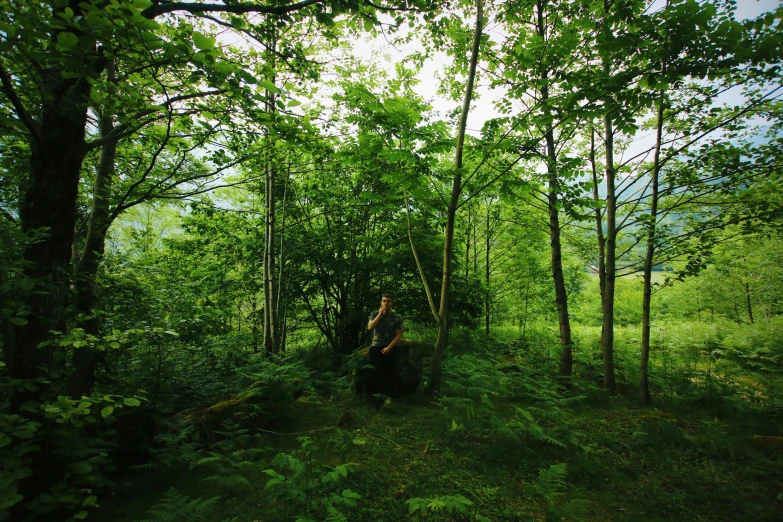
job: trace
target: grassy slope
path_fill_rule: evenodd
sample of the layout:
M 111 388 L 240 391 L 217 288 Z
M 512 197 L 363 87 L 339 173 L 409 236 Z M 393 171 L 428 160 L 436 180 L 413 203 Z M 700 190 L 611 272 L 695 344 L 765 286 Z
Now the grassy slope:
M 778 433 L 780 428 L 758 426 L 756 417 L 736 418 L 723 424 L 701 420 L 695 415 L 678 416 L 656 410 L 642 410 L 628 405 L 622 397 L 601 405 L 579 405 L 572 411 L 584 446 L 592 444 L 593 451 L 560 448 L 533 441 L 513 441 L 479 432 L 449 432 L 450 420 L 443 417 L 439 408 L 420 394 L 394 401 L 380 413 L 348 396 L 316 403 L 297 402 L 294 419 L 275 429 L 279 432 L 308 432 L 319 448 L 313 460 L 329 466 L 355 461 L 360 469 L 338 485 L 338 490 L 349 488 L 363 496 L 357 509 L 343 511 L 349 520 L 396 521 L 425 518 L 420 514 L 409 516 L 406 499 L 460 494 L 474 502 L 464 514 L 428 513 L 425 520 L 475 520 L 476 513 L 494 520 L 547 520 L 548 503 L 533 486 L 540 469 L 562 462 L 569 464 L 566 487 L 554 499 L 555 510 L 549 509 L 549 519 L 572 519 L 567 513 L 557 513 L 557 508 L 576 498 L 586 499 L 585 520 L 680 520 L 780 520 L 783 513 L 783 455 L 751 445 L 750 435 L 762 431 Z M 295 435 L 262 434 L 260 442 L 267 449 L 257 466 L 244 473 L 253 486 L 249 491 L 221 492 L 199 481 L 204 473 L 172 472 L 146 472 L 127 475 L 132 485 L 90 518 L 120 522 L 145 519 L 145 512 L 171 486 L 192 497 L 221 496 L 210 520 L 268 521 L 293 520 L 303 509 L 266 499 L 263 488 L 269 477 L 263 473 L 277 452 L 295 452 L 299 445 Z M 356 413 L 354 421 L 340 429 L 334 426 L 341 413 L 350 408 Z M 511 405 L 499 405 L 500 412 Z

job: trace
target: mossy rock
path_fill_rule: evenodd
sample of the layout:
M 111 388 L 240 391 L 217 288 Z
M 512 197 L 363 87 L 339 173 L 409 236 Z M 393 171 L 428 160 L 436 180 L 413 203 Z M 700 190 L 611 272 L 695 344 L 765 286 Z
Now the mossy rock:
M 391 357 L 394 362 L 389 377 L 385 382 L 377 378 L 369 359 L 369 352 L 370 346 L 365 346 L 355 351 L 351 356 L 352 378 L 352 383 L 355 393 L 367 396 L 374 394 L 382 394 L 392 397 L 402 396 L 414 392 L 420 384 L 423 373 L 423 358 L 432 355 L 433 347 L 427 344 L 411 340 L 401 339 L 387 357 Z
M 268 426 L 283 418 L 291 416 L 297 399 L 304 396 L 304 389 L 303 384 L 300 380 L 296 379 L 281 386 L 271 387 L 265 382 L 255 382 L 244 390 L 231 396 L 228 400 L 185 410 L 175 415 L 176 422 L 183 425 L 194 425 L 199 427 L 202 441 L 208 444 L 215 441 L 215 431 L 220 430 L 222 423 L 227 420 L 239 421 L 244 427 L 263 427 Z

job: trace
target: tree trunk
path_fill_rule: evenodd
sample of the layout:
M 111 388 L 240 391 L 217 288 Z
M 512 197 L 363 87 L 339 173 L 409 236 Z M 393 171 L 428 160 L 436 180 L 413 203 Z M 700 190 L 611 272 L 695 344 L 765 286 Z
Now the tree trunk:
M 560 357 L 560 374 L 566 377 L 570 377 L 573 370 L 573 357 L 570 321 L 567 294 L 562 265 L 561 227 L 559 221 L 558 196 L 560 185 L 557 169 L 557 155 L 555 145 L 554 130 L 550 119 L 546 126 L 544 137 L 546 145 L 548 185 L 547 206 L 549 217 L 549 223 L 551 254 L 551 265 L 558 316 L 561 350 Z M 548 79 L 549 71 L 543 67 L 540 73 L 541 85 L 541 103 L 546 114 L 549 115 L 549 92 Z M 540 1 L 537 5 L 537 16 L 536 27 L 541 39 L 546 41 L 546 29 L 544 17 L 544 6 Z
M 491 242 L 490 238 L 491 228 L 490 224 L 491 212 L 491 202 L 488 202 L 487 208 L 486 225 L 486 248 L 485 263 L 486 267 L 485 274 L 485 334 L 488 338 L 490 334 L 490 300 L 491 296 L 490 287 L 490 279 L 491 275 L 490 268 L 490 256 Z
M 112 220 L 110 213 L 110 200 L 116 159 L 117 141 L 110 141 L 101 148 L 101 154 L 94 181 L 92 206 L 84 249 L 78 264 L 74 284 L 77 296 L 76 308 L 78 313 L 90 318 L 80 323 L 86 333 L 97 336 L 99 332 L 99 321 L 94 309 L 98 300 L 97 272 L 104 253 L 106 236 Z M 93 388 L 95 372 L 102 357 L 101 353 L 91 346 L 74 349 L 73 362 L 74 371 L 67 380 L 67 392 L 71 398 L 77 399 L 84 395 L 89 395 Z M 99 128 L 101 137 L 107 136 L 114 128 L 113 115 L 106 110 L 99 115 Z M 110 82 L 114 81 L 114 64 L 110 61 L 107 67 L 107 74 Z
M 265 167 L 265 234 L 264 277 L 264 346 L 267 353 L 277 353 L 279 344 L 278 315 L 277 296 L 278 298 L 275 264 L 275 207 L 276 201 L 275 188 L 276 168 L 275 164 L 274 147 L 275 140 L 271 135 L 271 122 L 267 145 L 268 149 Z M 267 110 L 272 114 L 276 112 L 275 105 L 275 94 L 271 91 L 267 91 Z M 270 39 L 270 59 L 274 68 L 273 53 L 276 47 L 276 40 L 273 35 Z
M 616 268 L 616 203 L 615 176 L 613 156 L 613 130 L 610 116 L 605 116 L 606 148 L 605 154 L 606 168 L 607 201 L 606 210 L 607 229 L 606 233 L 605 287 L 604 295 L 602 301 L 602 325 L 601 348 L 603 359 L 604 387 L 612 393 L 616 390 L 614 366 L 613 361 L 613 343 L 614 337 L 613 320 Z
M 754 323 L 753 310 L 751 299 L 751 294 L 748 282 L 746 280 L 745 285 L 746 305 L 749 318 L 749 322 L 752 324 Z
M 452 272 L 451 268 L 453 248 L 454 222 L 459 198 L 462 188 L 463 149 L 467 119 L 474 86 L 483 22 L 483 7 L 482 0 L 477 0 L 477 10 L 476 23 L 466 90 L 462 109 L 462 113 L 458 131 L 455 158 L 455 175 L 447 211 L 447 218 L 445 231 L 442 281 L 438 319 L 438 333 L 435 349 L 433 356 L 429 391 L 440 392 L 442 377 L 442 360 L 447 341 L 449 302 Z
M 640 363 L 640 402 L 643 407 L 649 406 L 650 402 L 649 381 L 649 363 L 651 316 L 651 283 L 654 252 L 655 254 L 656 225 L 659 193 L 660 156 L 662 143 L 664 98 L 664 93 L 661 89 L 657 117 L 657 130 L 653 169 L 651 183 L 652 189 L 646 251 L 643 270 L 643 296 L 642 337 Z
M 24 197 L 20 212 L 21 225 L 24 232 L 46 231 L 46 235 L 42 240 L 31 243 L 22 255 L 27 265 L 23 275 L 40 283 L 39 290 L 46 291 L 30 295 L 26 300 L 30 312 L 27 325 L 14 325 L 12 335 L 16 342 L 11 359 L 7 361 L 10 376 L 15 379 L 29 380 L 46 377 L 50 366 L 51 346 L 39 348 L 39 344 L 49 340 L 51 330 L 64 331 L 64 311 L 67 303 L 69 270 L 72 255 L 78 186 L 82 163 L 86 154 L 85 131 L 90 85 L 84 77 L 77 79 L 64 79 L 58 70 L 47 70 L 40 88 L 44 90 L 42 109 L 36 134 L 31 141 L 30 177 L 24 192 Z M 17 414 L 25 402 L 40 398 L 40 390 L 17 389 L 12 392 L 11 411 Z
M 598 241 L 598 265 L 597 269 L 599 278 L 599 289 L 602 306 L 605 289 L 605 279 L 606 275 L 605 260 L 605 239 L 603 231 L 603 222 L 601 210 L 599 203 L 600 200 L 598 187 L 599 183 L 595 158 L 595 131 L 591 128 L 591 140 L 590 159 L 592 171 L 593 183 L 593 199 L 596 205 L 595 208 L 596 232 Z

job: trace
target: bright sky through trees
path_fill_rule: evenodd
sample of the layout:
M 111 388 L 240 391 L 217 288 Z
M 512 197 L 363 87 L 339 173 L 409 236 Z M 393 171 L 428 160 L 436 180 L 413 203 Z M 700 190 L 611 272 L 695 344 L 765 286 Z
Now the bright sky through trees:
M 387 32 L 373 39 L 367 38 L 358 42 L 352 49 L 355 55 L 369 61 L 375 61 L 392 75 L 395 63 L 405 60 L 412 53 L 422 50 L 421 43 L 414 41 L 406 45 L 395 45 L 393 38 Z M 441 113 L 442 117 L 461 103 L 459 100 L 448 100 L 437 92 L 443 75 L 453 60 L 444 52 L 438 52 L 426 62 L 417 78 L 421 81 L 414 89 L 432 103 L 434 108 Z M 485 121 L 499 115 L 494 106 L 495 101 L 503 97 L 504 92 L 498 89 L 489 92 L 486 81 L 480 81 L 476 89 L 477 97 L 474 101 L 468 121 L 468 133 L 475 135 L 479 133 Z M 780 0 L 737 0 L 737 18 L 741 20 L 754 17 L 774 9 L 780 4 Z M 648 132 L 642 132 L 636 138 L 636 144 L 629 153 L 633 155 L 633 150 L 644 150 L 652 144 L 653 135 Z M 490 37 L 502 37 L 495 24 L 489 23 L 486 30 Z

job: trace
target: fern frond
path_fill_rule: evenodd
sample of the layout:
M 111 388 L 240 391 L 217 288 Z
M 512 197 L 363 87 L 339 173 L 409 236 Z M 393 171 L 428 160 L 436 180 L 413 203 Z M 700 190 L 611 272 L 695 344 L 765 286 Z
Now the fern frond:
M 540 469 L 538 479 L 534 482 L 533 486 L 549 503 L 553 502 L 554 497 L 561 489 L 565 487 L 565 481 L 567 473 L 567 465 L 564 463 L 552 465 L 547 469 Z
M 147 512 L 155 518 L 144 520 L 140 522 L 176 522 L 182 520 L 206 520 L 220 497 L 213 497 L 209 499 L 192 499 L 188 496 L 180 493 L 174 488 L 170 488 L 164 495 L 162 499 Z
M 200 480 L 202 482 L 214 484 L 220 488 L 227 490 L 241 490 L 250 489 L 252 486 L 250 482 L 243 476 L 235 474 L 229 475 L 213 475 Z

